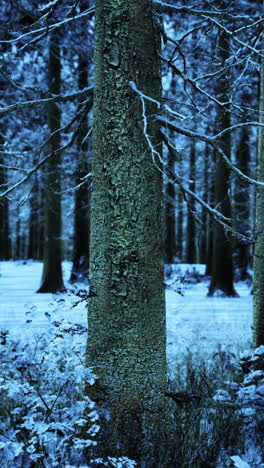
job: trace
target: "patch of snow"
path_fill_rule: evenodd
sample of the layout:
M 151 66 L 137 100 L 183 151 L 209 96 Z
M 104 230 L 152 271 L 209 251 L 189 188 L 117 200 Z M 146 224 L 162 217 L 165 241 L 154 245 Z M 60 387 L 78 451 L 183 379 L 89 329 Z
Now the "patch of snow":
M 180 354 L 185 352 L 190 347 L 210 357 L 218 345 L 231 347 L 230 352 L 236 353 L 245 348 L 250 348 L 251 343 L 252 309 L 252 299 L 249 288 L 243 283 L 236 284 L 236 289 L 239 294 L 238 298 L 217 298 L 207 297 L 209 282 L 204 281 L 196 284 L 182 284 L 182 294 L 177 293 L 171 288 L 166 288 L 167 332 L 167 351 L 169 368 L 172 369 Z M 35 261 L 2 261 L 0 265 L 0 312 L 1 328 L 9 329 L 16 334 L 25 334 L 40 333 L 48 327 L 56 308 L 56 319 L 77 323 L 85 327 L 87 326 L 87 313 L 85 300 L 73 308 L 73 304 L 76 296 L 66 293 L 56 295 L 45 293 L 36 293 L 39 286 L 42 272 L 42 263 Z M 205 265 L 193 265 L 179 264 L 173 266 L 172 280 L 177 281 L 178 275 L 177 271 L 183 274 L 194 269 L 200 274 L 204 274 Z M 64 279 L 70 278 L 71 262 L 63 262 Z M 72 290 L 74 288 L 65 280 L 65 286 Z M 79 285 L 83 289 L 87 286 Z M 261 346 L 259 352 L 263 352 Z
M 241 457 L 237 456 L 232 456 L 231 459 L 233 462 L 235 467 L 238 468 L 251 468 L 249 464 L 243 460 L 242 461 Z

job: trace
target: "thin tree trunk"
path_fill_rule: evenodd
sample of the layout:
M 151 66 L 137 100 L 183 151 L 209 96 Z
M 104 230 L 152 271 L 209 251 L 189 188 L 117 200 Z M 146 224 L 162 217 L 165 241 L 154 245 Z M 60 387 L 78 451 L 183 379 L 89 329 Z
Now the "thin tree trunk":
M 8 200 L 9 199 L 5 198 L 0 200 L 0 260 L 9 260 L 11 257 L 11 245 L 9 227 L 9 207 Z M 5 167 L 0 167 L 0 187 L 5 187 L 7 183 L 7 175 Z M 0 164 L 5 164 L 5 159 L 2 151 L 0 154 Z M 4 139 L 0 133 L 0 144 L 4 146 Z
M 187 224 L 187 234 L 186 257 L 186 263 L 192 264 L 196 263 L 196 233 L 195 210 L 195 203 L 194 199 L 190 197 L 188 201 Z M 189 163 L 189 180 L 190 178 L 189 189 L 193 192 L 195 192 L 195 143 L 191 147 Z
M 264 208 L 264 188 L 258 188 L 256 194 L 256 222 L 255 231 L 257 234 L 254 251 L 253 270 L 254 274 L 253 285 L 253 303 L 254 323 L 253 327 L 254 333 L 254 343 L 256 347 L 264 344 Z M 264 129 L 260 125 L 258 132 L 258 180 L 264 182 Z M 259 120 L 262 125 L 264 124 L 264 61 L 262 57 L 261 62 L 261 72 L 260 95 L 259 116 Z M 264 46 L 264 35 L 262 41 L 262 49 Z
M 165 224 L 166 222 L 165 231 L 166 232 L 165 239 L 165 264 L 173 264 L 176 256 L 176 235 L 175 212 L 175 184 L 168 179 L 165 186 Z M 170 152 L 168 152 L 167 165 L 168 176 L 170 179 L 170 174 L 174 174 L 174 155 Z
M 75 180 L 76 186 L 82 184 L 75 193 L 74 226 L 74 238 L 73 263 L 70 280 L 73 283 L 78 281 L 87 282 L 88 278 L 90 233 L 90 195 L 89 180 L 84 181 L 91 169 L 91 165 L 87 137 L 88 129 L 87 115 L 81 126 L 77 140 L 78 162 L 77 164 Z M 88 84 L 88 63 L 87 58 L 82 58 L 80 54 L 79 59 L 79 89 L 85 88 Z
M 30 201 L 30 208 L 29 231 L 28 256 L 28 258 L 35 259 L 42 259 L 41 254 L 42 245 L 44 241 L 43 224 L 44 222 L 42 213 L 43 209 L 41 199 L 41 194 L 39 180 L 39 174 L 36 174 L 35 182 L 32 188 L 29 203 Z
M 41 286 L 37 292 L 50 292 L 55 293 L 64 290 L 61 265 L 62 257 L 61 222 L 61 194 L 60 173 L 61 157 L 60 152 L 57 152 L 60 146 L 60 134 L 56 133 L 51 139 L 49 147 L 49 152 L 53 153 L 52 157 L 47 162 L 45 168 L 45 231 L 44 254 L 44 261 Z M 60 50 L 58 39 L 57 32 L 52 32 L 50 38 L 49 69 L 49 88 L 51 93 L 56 95 L 60 93 L 60 75 L 61 71 Z M 48 108 L 48 121 L 49 129 L 51 134 L 60 128 L 61 116 L 61 112 L 59 106 L 55 103 L 49 103 Z
M 250 228 L 250 212 L 249 187 L 238 178 L 237 178 L 235 182 L 234 205 L 234 217 L 233 221 L 234 229 L 247 236 Z M 249 258 L 249 245 L 247 242 L 240 239 L 234 238 L 233 248 L 235 256 L 234 261 L 238 280 L 245 280 L 249 278 L 248 269 L 250 259 Z M 243 173 L 247 174 L 249 171 L 250 155 L 248 127 L 243 127 L 241 133 L 240 141 L 237 150 L 236 164 Z
M 183 196 L 181 191 L 178 191 L 177 198 L 177 218 L 176 231 L 176 235 L 177 243 L 176 241 L 177 249 L 177 256 L 181 262 L 183 259 Z
M 224 296 L 238 296 L 234 289 L 233 280 L 232 243 L 230 238 L 221 225 L 214 223 L 213 244 L 212 275 L 208 295 L 221 294 Z M 215 203 L 218 210 L 227 218 L 231 218 L 231 205 L 229 196 L 230 176 L 230 170 L 220 157 L 216 153 L 215 184 Z M 224 102 L 228 102 L 229 97 L 228 93 L 229 89 L 229 77 L 224 74 L 218 78 L 216 91 L 217 97 Z M 219 38 L 218 49 L 218 58 L 223 67 L 223 65 L 229 57 L 229 43 L 228 38 L 225 33 L 221 33 Z M 217 107 L 216 131 L 220 131 L 230 126 L 230 115 L 228 109 Z M 226 133 L 218 142 L 226 155 L 230 156 L 231 148 L 230 134 Z
M 159 101 L 161 97 L 160 66 L 158 53 L 159 39 L 155 34 L 151 0 L 96 0 L 94 126 L 93 135 L 93 186 L 91 212 L 90 280 L 95 295 L 91 300 L 89 308 L 89 335 L 87 343 L 87 365 L 92 366 L 98 378 L 89 395 L 99 406 L 108 411 L 110 418 L 103 422 L 95 452 L 101 456 L 127 456 L 138 461 L 140 467 L 172 467 L 170 448 L 173 433 L 169 420 L 170 404 L 164 394 L 167 384 L 165 312 L 163 277 L 163 258 L 162 175 L 155 164 L 147 141 L 149 137 L 155 151 L 161 150 L 158 139 L 158 124 L 151 117 L 157 110 L 156 104 L 140 98 L 131 87 L 131 81 L 146 95 Z M 144 125 L 145 111 L 147 116 L 147 129 Z

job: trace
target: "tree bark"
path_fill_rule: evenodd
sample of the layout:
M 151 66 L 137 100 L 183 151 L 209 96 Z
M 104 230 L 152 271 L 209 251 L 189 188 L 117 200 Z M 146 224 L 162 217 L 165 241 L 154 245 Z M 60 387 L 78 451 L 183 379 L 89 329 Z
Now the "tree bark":
M 253 328 L 253 333 L 254 343 L 256 347 L 264 344 L 264 208 L 264 192 L 263 188 L 258 188 L 256 194 L 256 222 L 255 231 L 257 235 L 254 251 L 253 268 L 253 272 L 254 276 L 253 281 L 253 313 L 254 317 Z M 264 128 L 259 126 L 258 135 L 258 180 L 264 181 Z M 261 72 L 260 93 L 259 116 L 259 121 L 263 126 L 264 122 L 264 62 L 262 57 L 261 62 Z M 262 39 L 262 49 L 264 46 L 264 36 Z
M 138 89 L 158 102 L 161 97 L 161 85 L 159 55 L 159 39 L 155 32 L 151 0 L 96 0 L 94 121 L 93 138 L 93 183 L 91 215 L 90 281 L 95 295 L 89 306 L 87 353 L 87 365 L 93 367 L 98 378 L 89 395 L 98 405 L 109 412 L 110 419 L 103 422 L 96 451 L 99 456 L 128 456 L 137 461 L 141 467 L 171 467 L 170 450 L 172 434 L 170 422 L 170 404 L 164 394 L 167 384 L 165 310 L 163 276 L 163 257 L 162 176 L 158 159 L 151 153 L 146 137 L 147 133 L 155 150 L 160 150 L 158 138 L 158 124 L 150 117 L 157 112 L 157 104 L 144 99 L 144 103 L 131 87 L 130 82 L 135 82 Z
M 58 150 L 60 147 L 60 134 L 57 133 L 51 137 L 49 148 L 49 152 L 53 154 L 46 164 L 45 169 L 45 230 L 44 253 L 44 261 L 41 285 L 38 292 L 47 292 L 56 293 L 64 290 L 61 265 L 62 257 L 61 222 L 61 193 L 60 174 L 61 156 Z M 52 32 L 50 38 L 49 65 L 49 89 L 51 93 L 56 95 L 60 93 L 61 70 L 60 51 L 58 37 L 56 32 Z M 57 103 L 48 103 L 48 125 L 51 134 L 60 128 L 61 116 L 61 112 Z

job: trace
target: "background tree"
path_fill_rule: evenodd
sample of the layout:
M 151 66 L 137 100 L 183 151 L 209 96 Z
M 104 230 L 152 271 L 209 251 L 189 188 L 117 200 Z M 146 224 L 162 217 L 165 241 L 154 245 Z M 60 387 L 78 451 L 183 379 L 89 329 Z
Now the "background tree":
M 254 248 L 253 267 L 254 274 L 253 287 L 253 293 L 254 333 L 254 342 L 257 347 L 264 344 L 264 208 L 264 188 L 257 188 L 256 201 L 256 227 L 255 225 L 256 239 Z M 260 126 L 258 132 L 258 178 L 260 181 L 264 181 L 264 127 Z M 260 100 L 259 109 L 259 121 L 261 125 L 264 125 L 264 61 L 262 57 L 261 62 Z M 262 51 L 264 47 L 264 38 L 262 38 Z
M 196 232 L 195 209 L 195 201 L 191 196 L 188 201 L 187 229 L 186 249 L 186 263 L 195 264 L 196 262 Z M 196 177 L 195 164 L 196 153 L 195 152 L 195 144 L 193 143 L 190 150 L 189 173 L 189 188 L 195 193 L 195 181 Z
M 9 222 L 9 209 L 8 198 L 3 198 L 5 199 L 0 199 L 0 260 L 9 260 L 11 257 L 11 247 L 10 243 Z M 6 188 L 8 183 L 8 176 L 6 168 L 6 162 L 4 157 L 5 153 L 5 141 L 4 137 L 0 133 L 0 188 Z
M 159 50 L 159 39 L 153 17 L 152 2 L 148 0 L 138 1 L 114 0 L 108 1 L 96 0 L 94 117 L 93 136 L 93 184 L 91 217 L 90 279 L 94 293 L 89 306 L 89 337 L 87 343 L 87 365 L 93 367 L 98 379 L 89 395 L 99 406 L 110 412 L 110 419 L 105 421 L 100 432 L 97 449 L 100 455 L 127 455 L 147 467 L 171 467 L 170 450 L 172 433 L 169 421 L 169 405 L 164 394 L 167 384 L 165 312 L 163 277 L 162 206 L 162 173 L 158 155 L 159 145 L 159 126 L 152 117 L 155 113 L 161 97 Z M 150 99 L 146 99 L 136 92 L 136 88 Z
M 213 234 L 213 246 L 212 275 L 208 295 L 211 296 L 216 292 L 220 292 L 227 296 L 236 296 L 233 283 L 233 273 L 232 246 L 230 234 L 226 232 L 221 225 L 215 222 Z M 227 36 L 224 32 L 219 35 L 219 41 L 217 47 L 219 63 L 219 67 L 223 67 L 223 71 L 218 80 L 216 94 L 222 105 L 218 105 L 217 112 L 216 131 L 220 132 L 230 126 L 230 109 L 228 105 L 229 99 L 229 89 L 230 83 L 228 73 L 224 71 L 225 64 L 229 57 L 229 41 Z M 215 182 L 215 203 L 218 210 L 227 218 L 231 219 L 231 207 L 229 189 L 230 191 L 230 170 L 220 156 L 216 153 Z M 230 157 L 231 151 L 231 147 L 230 132 L 219 138 L 219 144 L 225 154 Z
M 234 202 L 233 207 L 234 213 L 233 220 L 233 224 L 235 231 L 239 232 L 245 236 L 245 239 L 239 239 L 235 237 L 233 242 L 234 260 L 234 264 L 236 269 L 237 279 L 242 280 L 242 281 L 250 278 L 248 270 L 250 259 L 249 243 L 247 242 L 246 237 L 250 231 L 250 192 L 249 187 L 238 178 L 236 177 L 234 191 Z M 236 154 L 236 165 L 245 173 L 249 173 L 250 163 L 250 141 L 249 128 L 243 127 L 241 130 L 239 141 Z
M 32 259 L 43 260 L 44 230 L 44 197 L 43 190 L 40 186 L 40 173 L 35 175 L 35 180 L 32 187 L 29 200 L 30 206 L 29 232 L 28 249 L 28 258 Z
M 60 172 L 61 168 L 60 139 L 60 134 L 58 131 L 61 125 L 61 112 L 58 104 L 52 102 L 47 105 L 48 125 L 50 132 L 50 141 L 48 149 L 52 156 L 47 162 L 45 168 L 45 215 L 44 260 L 41 284 L 38 292 L 54 292 L 62 291 L 64 288 L 61 263 L 62 259 L 61 218 L 61 193 Z M 59 39 L 57 33 L 53 32 L 50 37 L 49 62 L 49 89 L 52 95 L 60 95 L 61 69 L 60 50 Z
M 88 119 L 87 114 L 89 109 L 88 108 L 82 120 L 77 137 L 77 166 L 75 172 L 75 184 L 78 189 L 75 191 L 74 200 L 74 234 L 73 257 L 73 262 L 70 279 L 72 283 L 79 281 L 87 282 L 88 278 L 90 238 L 90 193 L 91 177 L 88 178 L 88 175 L 91 171 L 91 144 L 88 132 Z M 78 85 L 79 89 L 83 89 L 88 86 L 89 64 L 88 51 L 80 51 L 78 57 Z M 82 25 L 83 36 L 88 41 L 86 30 L 87 29 L 86 18 Z M 84 11 L 87 6 L 87 2 L 83 1 L 81 5 L 81 11 Z M 90 55 L 92 48 L 90 43 Z

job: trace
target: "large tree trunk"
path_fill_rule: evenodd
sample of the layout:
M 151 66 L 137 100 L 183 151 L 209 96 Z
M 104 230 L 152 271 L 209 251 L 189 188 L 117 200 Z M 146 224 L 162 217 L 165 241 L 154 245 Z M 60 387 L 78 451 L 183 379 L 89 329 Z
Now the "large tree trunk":
M 61 193 L 60 174 L 61 156 L 58 150 L 60 147 L 60 135 L 58 132 L 50 138 L 49 151 L 53 155 L 46 164 L 45 169 L 45 232 L 44 255 L 44 261 L 41 286 L 38 292 L 50 292 L 55 293 L 64 290 L 61 265 L 62 257 L 61 224 Z M 60 93 L 60 75 L 61 71 L 60 50 L 57 33 L 53 32 L 50 37 L 49 70 L 49 88 L 51 93 L 56 95 Z M 49 129 L 51 134 L 60 128 L 61 116 L 61 112 L 59 106 L 55 103 L 48 103 L 48 121 Z
M 134 81 L 143 93 L 159 101 L 161 96 L 160 69 L 158 53 L 159 39 L 155 34 L 151 0 L 96 0 L 95 75 L 93 151 L 93 184 L 91 214 L 90 280 L 95 294 L 89 306 L 89 335 L 87 345 L 87 365 L 93 367 L 98 379 L 89 395 L 101 407 L 109 411 L 110 420 L 102 423 L 97 450 L 98 455 L 125 455 L 137 460 L 140 466 L 151 467 L 172 467 L 169 448 L 172 435 L 169 419 L 170 405 L 164 394 L 167 384 L 165 311 L 163 275 L 163 260 L 162 175 L 159 169 L 159 161 L 154 162 L 146 137 L 147 132 L 154 148 L 160 151 L 157 123 L 151 117 L 157 110 L 156 104 L 140 98 L 131 87 L 130 82 Z M 148 118 L 144 129 L 144 112 Z
M 230 237 L 225 232 L 222 226 L 215 222 L 214 226 L 213 241 L 212 276 L 208 295 L 221 294 L 225 296 L 235 296 L 237 295 L 234 289 L 233 280 L 232 243 Z M 231 218 L 231 205 L 229 196 L 230 176 L 230 170 L 217 153 L 216 156 L 215 181 L 215 203 L 218 210 L 227 218 Z M 228 102 L 229 98 L 229 79 L 224 72 L 218 79 L 216 90 L 217 98 L 223 102 Z M 219 66 L 224 66 L 224 64 L 229 57 L 229 43 L 228 38 L 225 33 L 221 33 L 219 38 L 218 49 Z M 216 128 L 218 132 L 226 128 L 230 127 L 230 117 L 229 110 L 219 106 L 217 109 Z M 230 156 L 231 150 L 231 143 L 230 134 L 229 132 L 219 139 L 218 143 L 227 156 Z
M 257 347 L 264 344 L 264 208 L 264 188 L 258 187 L 256 195 L 256 222 L 255 231 L 257 235 L 254 251 L 253 270 L 254 274 L 253 287 L 253 294 L 254 328 L 254 343 Z M 258 180 L 264 182 L 264 127 L 260 125 L 258 136 Z M 259 118 L 260 124 L 264 126 L 264 61 L 262 57 L 261 62 L 261 72 L 260 95 Z M 262 43 L 262 48 L 264 45 L 264 37 Z

